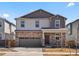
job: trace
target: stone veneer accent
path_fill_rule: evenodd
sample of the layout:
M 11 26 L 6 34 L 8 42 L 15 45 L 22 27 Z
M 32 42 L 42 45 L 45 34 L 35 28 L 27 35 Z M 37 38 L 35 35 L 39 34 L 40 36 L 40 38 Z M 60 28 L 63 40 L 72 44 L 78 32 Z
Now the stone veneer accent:
M 17 37 L 22 37 L 33 38 L 33 37 L 36 38 L 42 38 L 42 31 L 38 30 L 40 31 L 34 30 L 19 30 L 21 31 L 16 31 L 16 37 L 19 38 Z
M 16 46 L 25 47 L 38 47 L 42 46 L 41 37 L 42 39 L 42 31 L 38 30 L 40 31 L 34 30 L 18 30 L 20 31 L 16 31 L 16 44 L 17 42 Z

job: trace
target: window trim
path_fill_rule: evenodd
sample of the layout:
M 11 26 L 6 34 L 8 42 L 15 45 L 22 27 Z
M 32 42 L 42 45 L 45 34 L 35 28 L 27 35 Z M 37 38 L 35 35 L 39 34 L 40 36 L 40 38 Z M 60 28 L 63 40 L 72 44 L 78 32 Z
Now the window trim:
M 36 20 L 35 23 L 35 27 L 38 28 L 39 28 L 39 20 Z M 37 25 L 38 25 L 38 26 L 37 27 Z
M 20 23 L 20 27 L 23 28 L 25 27 L 25 21 L 21 21 Z M 22 27 L 22 25 L 23 25 L 23 26 Z
M 56 20 L 55 19 L 55 28 L 61 28 L 60 27 L 60 20 Z M 57 24 L 59 24 L 59 27 L 57 26 L 56 25 Z M 58 21 L 59 23 L 56 22 Z

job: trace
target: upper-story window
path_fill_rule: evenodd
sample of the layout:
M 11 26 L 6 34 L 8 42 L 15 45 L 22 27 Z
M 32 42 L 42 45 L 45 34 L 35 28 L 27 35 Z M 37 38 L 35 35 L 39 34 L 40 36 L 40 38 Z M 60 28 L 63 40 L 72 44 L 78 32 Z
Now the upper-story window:
M 2 23 L 0 21 L 0 27 L 2 27 Z
M 21 21 L 21 27 L 25 27 L 25 22 L 23 21 Z
M 55 20 L 55 28 L 60 28 L 60 20 Z
M 35 21 L 35 27 L 39 27 L 39 21 Z

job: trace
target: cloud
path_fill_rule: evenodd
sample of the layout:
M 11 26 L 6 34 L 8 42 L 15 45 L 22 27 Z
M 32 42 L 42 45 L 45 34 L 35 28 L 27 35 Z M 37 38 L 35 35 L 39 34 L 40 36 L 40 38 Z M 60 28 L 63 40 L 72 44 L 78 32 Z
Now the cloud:
M 11 16 L 7 13 L 4 13 L 2 16 L 5 18 L 7 18 Z
M 74 6 L 76 4 L 72 2 L 71 2 L 66 6 L 69 7 Z

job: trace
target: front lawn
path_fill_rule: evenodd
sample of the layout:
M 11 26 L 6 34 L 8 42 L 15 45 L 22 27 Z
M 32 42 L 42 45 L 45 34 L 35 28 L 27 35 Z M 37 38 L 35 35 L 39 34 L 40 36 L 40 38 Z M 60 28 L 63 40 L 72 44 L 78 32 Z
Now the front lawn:
M 72 49 L 71 47 L 71 49 L 67 48 L 43 48 L 43 52 L 76 52 L 76 49 Z M 79 53 L 79 48 L 78 51 Z
M 43 55 L 46 56 L 79 56 L 79 54 L 76 55 L 76 49 L 63 48 L 43 48 L 42 51 L 43 51 Z M 70 54 L 65 54 L 65 53 L 69 53 Z M 79 48 L 77 51 L 79 52 Z M 56 53 L 55 54 L 55 52 L 56 52 Z M 57 55 L 57 53 L 58 53 L 58 54 Z M 62 53 L 64 54 L 61 54 Z M 75 54 L 72 54 L 73 53 Z
M 77 54 L 43 54 L 43 56 L 79 56 L 79 54 L 75 55 Z

